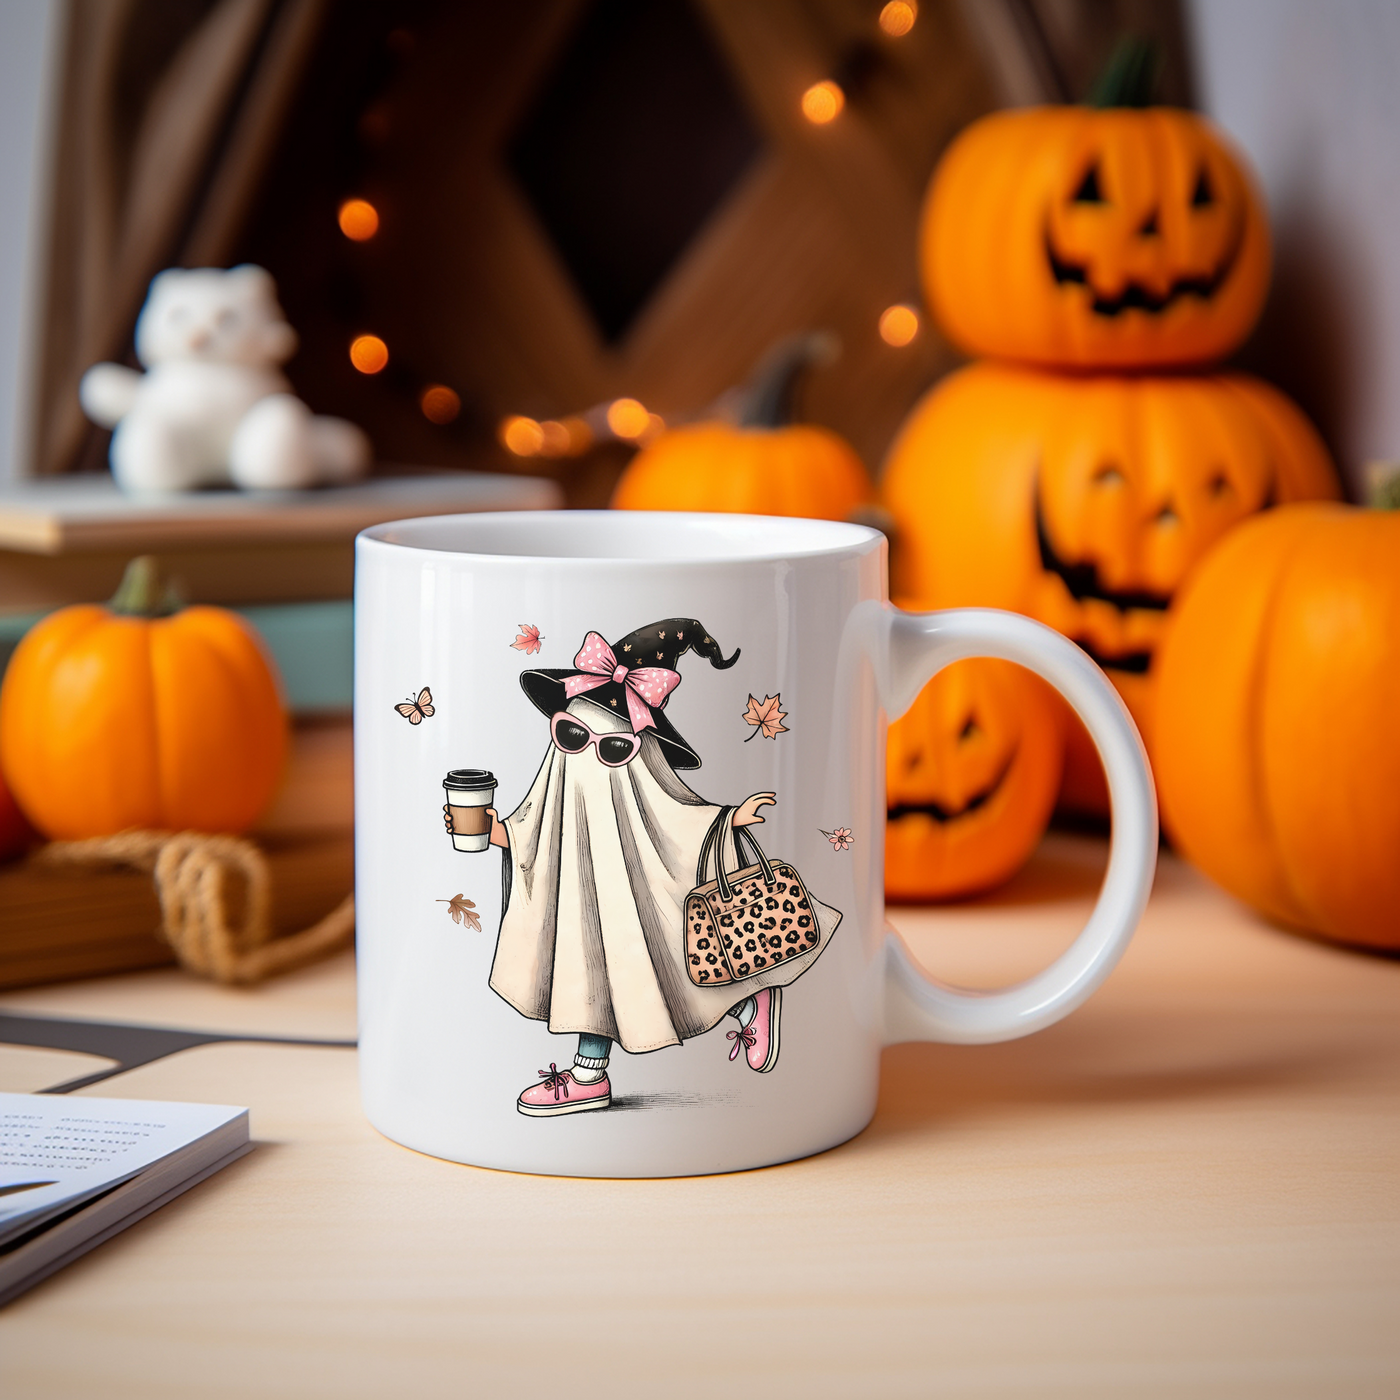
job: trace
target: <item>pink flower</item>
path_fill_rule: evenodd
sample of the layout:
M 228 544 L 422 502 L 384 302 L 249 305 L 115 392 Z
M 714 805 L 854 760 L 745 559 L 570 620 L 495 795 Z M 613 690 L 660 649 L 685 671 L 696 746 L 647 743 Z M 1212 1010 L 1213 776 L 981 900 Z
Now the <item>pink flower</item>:
M 527 623 L 520 623 L 520 633 L 510 645 L 528 655 L 532 655 L 540 652 L 542 638 L 538 627 Z
M 820 831 L 830 842 L 836 851 L 844 851 L 849 849 L 853 840 L 852 832 L 849 828 L 839 827 L 831 831 Z

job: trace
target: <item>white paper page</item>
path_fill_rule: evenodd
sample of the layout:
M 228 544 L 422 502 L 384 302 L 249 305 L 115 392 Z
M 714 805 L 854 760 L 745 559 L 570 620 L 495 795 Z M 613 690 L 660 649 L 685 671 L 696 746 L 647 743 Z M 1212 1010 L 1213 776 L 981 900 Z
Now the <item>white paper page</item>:
M 247 1111 L 242 1108 L 220 1105 L 0 1093 L 0 1244 L 46 1217 L 133 1176 Z

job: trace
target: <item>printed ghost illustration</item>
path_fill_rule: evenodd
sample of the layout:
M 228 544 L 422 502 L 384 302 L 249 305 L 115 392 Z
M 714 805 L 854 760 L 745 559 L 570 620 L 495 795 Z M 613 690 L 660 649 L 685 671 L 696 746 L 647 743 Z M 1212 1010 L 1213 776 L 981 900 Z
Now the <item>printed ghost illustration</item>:
M 721 672 L 735 663 L 695 618 L 670 618 L 633 631 L 612 644 L 589 631 L 568 669 L 526 670 L 519 679 L 525 694 L 548 721 L 549 744 L 528 793 L 503 821 L 492 808 L 490 842 L 503 851 L 503 912 L 489 985 L 523 1016 L 546 1023 L 551 1033 L 578 1037 L 572 1063 L 561 1069 L 554 1059 L 519 1096 L 517 1110 L 529 1116 L 550 1117 L 609 1108 L 613 1098 L 608 1067 L 614 1044 L 632 1054 L 655 1052 L 727 1025 L 716 1050 L 762 1074 L 779 1062 L 783 992 L 815 963 L 841 921 L 841 913 L 814 898 L 790 864 L 764 854 L 752 835 L 777 794 L 754 792 L 731 807 L 713 803 L 690 788 L 678 774 L 701 767 L 700 758 L 664 713 L 668 696 L 680 684 L 679 659 L 689 652 Z

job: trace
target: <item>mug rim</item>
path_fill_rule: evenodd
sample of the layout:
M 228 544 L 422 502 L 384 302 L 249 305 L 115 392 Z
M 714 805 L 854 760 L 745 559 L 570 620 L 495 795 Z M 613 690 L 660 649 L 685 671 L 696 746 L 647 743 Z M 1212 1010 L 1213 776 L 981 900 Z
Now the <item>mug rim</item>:
M 848 522 L 792 517 L 721 513 L 633 511 L 602 509 L 462 513 L 414 517 L 378 523 L 359 532 L 356 548 L 472 561 L 476 565 L 541 564 L 652 568 L 669 564 L 727 566 L 868 553 L 886 542 L 886 535 L 872 527 Z M 586 528 L 615 540 L 632 538 L 631 549 L 616 545 L 596 551 L 560 549 L 566 528 L 575 535 Z M 468 541 L 473 547 L 432 540 L 452 532 L 481 535 L 502 534 L 513 547 L 501 550 L 481 548 L 481 538 Z M 538 537 L 541 549 L 519 548 Z

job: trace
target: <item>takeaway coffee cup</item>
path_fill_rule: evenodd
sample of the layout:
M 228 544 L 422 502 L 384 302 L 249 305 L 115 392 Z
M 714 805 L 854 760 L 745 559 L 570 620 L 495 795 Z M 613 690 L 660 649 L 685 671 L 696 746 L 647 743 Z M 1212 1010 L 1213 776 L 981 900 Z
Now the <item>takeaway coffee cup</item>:
M 491 829 L 491 815 L 488 810 L 495 794 L 496 780 L 491 771 L 479 769 L 456 769 L 448 772 L 443 784 L 446 795 L 448 828 L 455 849 L 464 852 L 481 852 L 488 848 Z
M 1148 897 L 1158 848 L 1154 794 L 1141 743 L 1121 699 L 1089 657 L 1061 635 L 1024 617 L 982 608 L 912 614 L 889 605 L 884 536 L 854 523 L 728 515 L 569 511 L 440 517 L 376 525 L 357 539 L 355 667 L 356 900 L 361 1092 L 368 1118 L 384 1135 L 422 1152 L 481 1166 L 577 1176 L 654 1177 L 762 1167 L 830 1148 L 862 1130 L 875 1111 L 882 1046 L 916 1040 L 978 1044 L 1032 1034 L 1075 1010 L 1107 976 L 1126 946 Z M 1078 938 L 1048 966 L 1014 987 L 968 992 L 930 979 L 883 916 L 886 730 L 939 669 L 972 655 L 1018 662 L 1057 687 L 1084 722 L 1102 757 L 1112 803 L 1111 856 L 1097 904 Z M 430 684 L 434 711 L 413 725 L 397 707 L 405 693 Z M 484 766 L 442 775 L 466 754 Z M 453 844 L 441 841 L 445 789 Z

